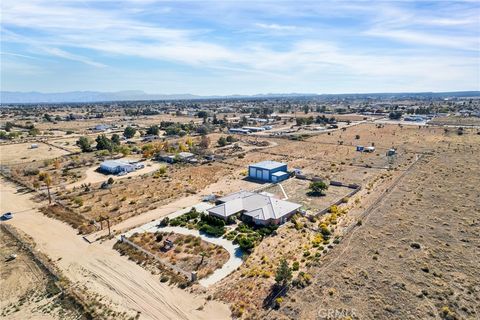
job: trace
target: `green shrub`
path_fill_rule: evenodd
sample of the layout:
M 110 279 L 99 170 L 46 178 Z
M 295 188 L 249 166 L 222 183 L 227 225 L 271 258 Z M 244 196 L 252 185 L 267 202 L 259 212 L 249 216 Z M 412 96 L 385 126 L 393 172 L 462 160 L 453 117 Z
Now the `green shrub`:
M 246 251 L 249 252 L 254 248 L 255 244 L 255 240 L 252 238 L 248 236 L 242 235 L 243 236 L 238 236 L 235 240 L 235 242 L 239 244 L 240 248 L 241 248 Z
M 299 263 L 298 261 L 294 261 L 292 266 L 292 270 L 294 271 L 298 271 L 299 269 L 300 264 Z
M 202 225 L 206 224 L 212 226 L 224 227 L 225 225 L 225 221 L 219 218 L 212 216 L 204 214 L 201 215 L 201 220 L 199 223 Z
M 221 237 L 225 232 L 225 228 L 222 226 L 214 226 L 206 224 L 203 224 L 200 228 L 199 230 L 206 233 L 206 234 L 211 235 L 217 237 Z

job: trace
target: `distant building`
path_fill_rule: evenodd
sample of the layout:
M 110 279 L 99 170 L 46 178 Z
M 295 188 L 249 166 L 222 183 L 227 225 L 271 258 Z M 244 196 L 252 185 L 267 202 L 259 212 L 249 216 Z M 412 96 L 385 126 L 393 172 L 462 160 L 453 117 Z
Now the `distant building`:
M 206 211 L 211 215 L 225 220 L 234 215 L 240 215 L 241 219 L 245 221 L 252 222 L 259 225 L 278 225 L 284 223 L 294 214 L 300 209 L 301 205 L 293 202 L 277 199 L 268 194 L 260 194 L 248 191 L 240 191 L 218 199 L 216 206 Z
M 249 166 L 248 175 L 249 178 L 256 180 L 276 183 L 284 180 L 288 178 L 289 174 L 287 171 L 287 164 L 274 161 L 263 161 Z
M 269 122 L 269 119 L 257 118 L 249 118 L 248 121 L 251 122 L 267 123 Z
M 421 122 L 426 120 L 426 118 L 422 116 L 418 115 L 409 115 L 404 117 L 404 121 Z
M 92 130 L 96 132 L 101 132 L 109 130 L 111 127 L 109 125 L 99 124 L 101 125 L 96 125 Z
M 125 161 L 119 160 L 109 160 L 102 162 L 100 165 L 100 171 L 101 171 L 108 174 L 113 174 L 126 173 L 131 172 L 136 170 L 140 165 L 130 163 Z
M 142 141 L 147 142 L 151 142 L 155 140 L 159 140 L 161 138 L 157 135 L 147 135 L 142 138 Z
M 392 156 L 396 154 L 396 150 L 392 148 L 392 149 L 387 150 L 386 155 L 387 156 Z
M 185 152 L 181 152 L 175 155 L 163 154 L 158 154 L 156 158 L 157 160 L 164 161 L 168 163 L 183 162 L 197 163 L 198 161 L 193 153 Z
M 229 131 L 229 133 L 240 134 L 249 134 L 250 132 L 249 130 L 237 128 L 230 128 Z
M 241 129 L 247 130 L 251 132 L 257 132 L 263 131 L 267 130 L 263 127 L 257 127 L 245 126 Z

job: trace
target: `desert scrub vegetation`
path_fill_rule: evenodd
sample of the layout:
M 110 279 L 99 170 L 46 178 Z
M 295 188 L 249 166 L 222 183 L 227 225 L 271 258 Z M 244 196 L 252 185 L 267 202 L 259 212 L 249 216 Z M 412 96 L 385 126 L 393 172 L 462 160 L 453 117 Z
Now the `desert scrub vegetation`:
M 275 233 L 278 227 L 276 226 L 259 226 L 252 224 L 242 222 L 233 230 L 225 235 L 225 239 L 232 240 L 236 244 L 238 244 L 245 252 L 250 253 L 253 249 L 263 238 L 271 235 Z
M 209 235 L 217 237 L 221 237 L 226 231 L 225 226 L 225 222 L 221 219 L 214 217 L 208 215 L 203 213 L 199 213 L 194 207 L 190 211 L 176 218 L 167 220 L 167 217 L 161 221 L 160 226 L 167 226 L 165 225 L 175 226 L 186 227 L 190 229 L 197 229 Z
M 144 253 L 136 249 L 129 244 L 118 241 L 113 247 L 116 250 L 123 256 L 123 255 L 127 256 L 129 260 L 133 261 L 139 265 L 150 271 L 153 274 L 161 274 L 160 282 L 166 282 L 168 281 L 170 285 L 176 285 L 182 288 L 189 286 L 189 281 L 182 275 L 166 267 L 158 261 Z
M 75 212 L 69 209 L 58 204 L 53 204 L 55 205 L 42 207 L 40 210 L 49 217 L 51 217 L 65 222 L 74 228 L 78 230 L 80 234 L 87 234 L 92 232 L 96 230 L 95 226 L 93 225 L 93 221 L 89 221 L 84 217 L 82 215 Z
M 161 259 L 187 272 L 191 272 L 196 271 L 199 279 L 207 276 L 217 269 L 222 267 L 224 263 L 228 260 L 229 256 L 228 252 L 223 248 L 217 245 L 204 241 L 199 237 L 191 235 L 184 235 L 171 232 L 170 233 L 162 232 L 154 233 L 138 233 L 131 236 L 129 240 L 155 255 Z M 166 247 L 166 239 L 173 244 L 173 248 Z

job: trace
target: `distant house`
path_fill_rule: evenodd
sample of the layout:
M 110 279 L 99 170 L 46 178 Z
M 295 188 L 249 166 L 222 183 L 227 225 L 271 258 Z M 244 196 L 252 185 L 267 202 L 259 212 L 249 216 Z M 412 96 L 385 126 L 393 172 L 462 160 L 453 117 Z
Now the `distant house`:
M 92 130 L 96 132 L 102 132 L 106 131 L 111 128 L 109 125 L 99 124 L 101 125 L 96 125 Z
M 250 165 L 248 172 L 248 177 L 252 179 L 261 181 L 277 183 L 286 179 L 289 177 L 289 173 L 287 171 L 287 164 L 274 161 L 263 161 L 258 163 Z
M 143 137 L 142 141 L 147 142 L 151 142 L 155 140 L 159 140 L 161 138 L 157 135 L 148 135 Z
M 108 174 L 113 174 L 126 173 L 131 172 L 136 170 L 140 166 L 137 164 L 133 164 L 125 161 L 119 160 L 109 160 L 102 162 L 100 165 L 100 171 L 101 171 Z
M 285 223 L 288 219 L 300 209 L 301 205 L 296 203 L 278 199 L 268 194 L 262 194 L 246 191 L 240 191 L 218 199 L 218 205 L 208 210 L 208 214 L 225 220 L 234 215 L 239 215 L 245 221 L 252 222 L 258 225 L 277 225 Z
M 404 116 L 404 121 L 421 122 L 426 120 L 426 118 L 420 115 L 410 115 L 405 117 Z
M 245 126 L 241 129 L 248 130 L 250 132 L 257 132 L 263 131 L 267 130 L 263 127 L 257 127 Z
M 182 160 L 187 160 L 193 158 L 195 155 L 193 153 L 187 152 L 180 152 L 179 154 L 178 152 L 178 157 Z
M 237 128 L 230 128 L 229 131 L 229 133 L 238 134 L 249 134 L 250 132 L 249 130 Z
M 198 161 L 193 153 L 185 152 L 181 152 L 175 155 L 163 154 L 161 154 L 157 155 L 157 160 L 164 161 L 168 163 L 183 162 L 187 162 L 194 163 L 198 162 Z
M 249 118 L 248 121 L 251 122 L 267 123 L 269 122 L 269 119 L 257 118 Z
M 160 161 L 164 161 L 168 163 L 173 163 L 177 160 L 176 159 L 174 155 L 161 154 L 157 156 L 156 159 Z

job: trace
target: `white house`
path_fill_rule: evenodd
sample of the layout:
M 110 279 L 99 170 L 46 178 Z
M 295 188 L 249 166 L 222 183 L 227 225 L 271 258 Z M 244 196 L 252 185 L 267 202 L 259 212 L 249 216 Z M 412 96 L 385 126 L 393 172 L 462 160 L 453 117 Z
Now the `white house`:
M 250 221 L 259 225 L 277 225 L 282 224 L 285 222 L 300 209 L 301 205 L 296 203 L 278 199 L 268 194 L 262 194 L 246 191 L 240 191 L 219 199 L 218 200 L 218 205 L 206 211 L 211 215 L 221 218 L 225 220 L 234 215 L 240 214 L 244 220 Z

